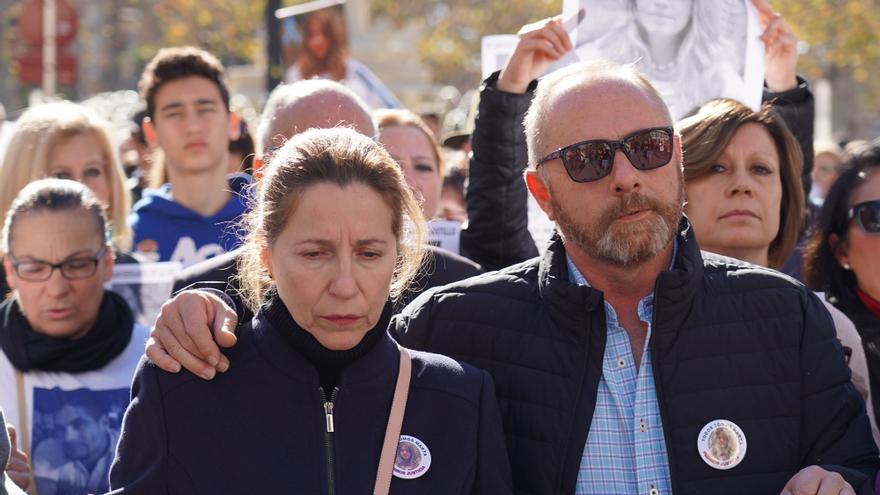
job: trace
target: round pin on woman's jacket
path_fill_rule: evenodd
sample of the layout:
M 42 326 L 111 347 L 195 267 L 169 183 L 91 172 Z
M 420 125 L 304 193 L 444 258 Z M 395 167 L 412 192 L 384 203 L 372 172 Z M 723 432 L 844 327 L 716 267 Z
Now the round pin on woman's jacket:
M 705 425 L 698 435 L 697 446 L 700 456 L 710 467 L 721 470 L 731 469 L 740 464 L 746 454 L 747 446 L 746 438 L 741 428 L 731 421 L 723 419 L 716 419 Z
M 405 479 L 412 479 L 417 478 L 425 474 L 431 465 L 431 453 L 427 446 L 419 439 L 408 435 L 401 435 L 399 440 L 397 453 L 393 469 L 393 475 L 398 478 Z

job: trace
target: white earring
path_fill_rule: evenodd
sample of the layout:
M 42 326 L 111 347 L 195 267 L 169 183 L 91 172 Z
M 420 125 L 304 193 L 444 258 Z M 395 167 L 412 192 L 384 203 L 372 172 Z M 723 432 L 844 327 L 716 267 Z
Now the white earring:
M 851 270 L 851 266 L 847 263 L 845 263 L 842 265 L 845 270 L 849 271 Z

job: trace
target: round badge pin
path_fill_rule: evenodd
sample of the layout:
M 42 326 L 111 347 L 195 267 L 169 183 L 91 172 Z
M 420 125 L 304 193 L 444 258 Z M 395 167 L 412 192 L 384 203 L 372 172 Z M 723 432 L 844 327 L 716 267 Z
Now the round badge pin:
M 703 427 L 698 436 L 697 445 L 700 456 L 710 467 L 721 470 L 731 469 L 740 464 L 746 454 L 747 446 L 746 438 L 741 428 L 731 421 L 723 419 L 717 419 L 710 422 Z
M 406 435 L 401 435 L 399 441 L 393 471 L 393 476 L 403 479 L 415 479 L 425 474 L 431 466 L 431 455 L 430 451 L 424 442 L 412 436 Z

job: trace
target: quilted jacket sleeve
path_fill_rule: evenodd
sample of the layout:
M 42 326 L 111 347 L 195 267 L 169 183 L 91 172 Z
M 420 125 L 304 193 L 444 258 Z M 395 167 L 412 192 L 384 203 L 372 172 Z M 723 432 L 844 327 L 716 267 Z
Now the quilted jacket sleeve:
M 811 187 L 811 173 L 813 166 L 813 150 L 815 101 L 809 85 L 805 79 L 798 77 L 798 85 L 793 89 L 779 93 L 771 92 L 765 88 L 762 100 L 771 103 L 773 107 L 783 119 L 799 143 L 804 157 L 804 161 L 802 173 L 802 181 L 805 191 L 808 195 Z
M 525 94 L 507 93 L 496 89 L 498 71 L 485 81 L 481 88 L 478 112 L 472 137 L 472 156 L 470 160 L 466 199 L 468 215 L 468 226 L 461 234 L 462 253 L 482 266 L 486 271 L 499 269 L 537 256 L 538 252 L 527 226 L 527 189 L 522 175 L 528 163 L 523 118 L 529 106 L 536 83 L 532 83 Z

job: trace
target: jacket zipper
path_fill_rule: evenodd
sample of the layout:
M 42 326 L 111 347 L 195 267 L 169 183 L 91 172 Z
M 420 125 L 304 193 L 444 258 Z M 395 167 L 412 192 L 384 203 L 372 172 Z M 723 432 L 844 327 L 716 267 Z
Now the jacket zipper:
M 325 420 L 325 431 L 324 435 L 328 482 L 328 495 L 335 495 L 335 487 L 333 441 L 333 435 L 335 430 L 333 410 L 339 388 L 335 386 L 332 392 L 330 401 L 326 401 L 326 395 L 323 388 L 319 387 L 320 396 L 322 401 Z
M 649 343 L 652 354 L 652 370 L 655 381 L 655 391 L 661 419 L 661 423 L 664 435 L 664 439 L 667 449 L 667 459 L 670 476 L 670 488 L 674 494 L 678 492 L 677 479 L 677 467 L 671 454 L 671 448 L 668 442 L 671 437 L 670 435 L 669 420 L 663 400 L 662 376 L 658 373 L 659 369 L 659 364 L 657 348 L 657 338 L 658 328 L 656 324 L 656 317 L 658 310 L 659 292 L 660 286 L 659 276 L 654 288 L 654 306 L 651 319 L 651 327 L 652 335 Z

